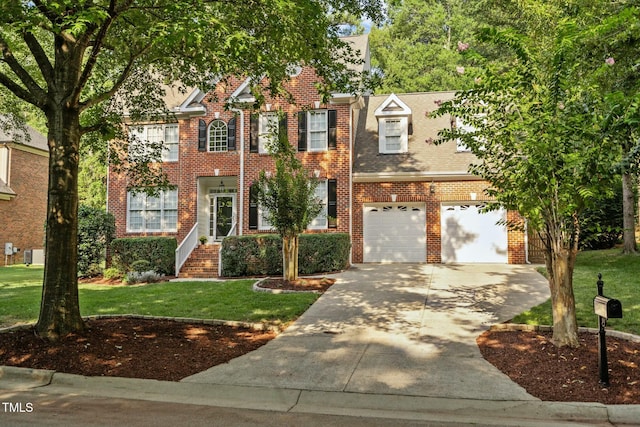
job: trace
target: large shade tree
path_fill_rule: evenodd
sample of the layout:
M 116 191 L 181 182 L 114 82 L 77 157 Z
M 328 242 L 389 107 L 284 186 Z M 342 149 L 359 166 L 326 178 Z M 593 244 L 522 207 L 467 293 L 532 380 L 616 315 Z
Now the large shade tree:
M 528 17 L 530 26 L 491 28 L 482 32 L 481 39 L 500 47 L 512 56 L 507 66 L 486 64 L 486 73 L 478 76 L 477 85 L 474 89 L 458 93 L 454 100 L 443 105 L 438 114 L 449 113 L 460 118 L 467 126 L 442 132 L 444 139 L 458 138 L 480 159 L 470 170 L 492 184 L 488 192 L 496 200 L 489 207 L 502 206 L 519 211 L 528 221 L 528 226 L 539 233 L 544 244 L 553 315 L 553 338 L 555 345 L 579 346 L 573 290 L 573 273 L 580 231 L 580 218 L 586 208 L 598 202 L 602 196 L 610 193 L 613 180 L 612 166 L 618 159 L 609 137 L 603 132 L 600 97 L 574 70 L 585 60 L 576 49 L 584 24 L 579 6 L 569 10 L 543 1 L 526 2 L 527 9 L 517 12 Z M 599 63 L 592 70 L 607 65 L 603 59 L 591 58 Z M 523 2 L 498 1 L 513 6 L 523 7 Z
M 23 105 L 41 111 L 47 122 L 47 138 L 50 152 L 46 243 L 46 260 L 41 307 L 36 329 L 41 336 L 54 339 L 68 332 L 82 330 L 77 288 L 78 167 L 82 144 L 93 144 L 91 152 L 106 151 L 106 140 L 117 138 L 126 141 L 121 125 L 124 112 L 132 119 L 166 119 L 167 112 L 161 100 L 167 83 L 181 81 L 180 89 L 196 86 L 206 90 L 226 76 L 236 75 L 254 78 L 256 82 L 266 76 L 271 91 L 280 92 L 290 64 L 300 62 L 314 67 L 325 84 L 319 89 L 351 91 L 358 87 L 358 80 L 348 67 L 355 57 L 349 48 L 339 41 L 337 29 L 330 24 L 329 12 L 343 11 L 376 19 L 382 8 L 380 0 L 249 0 L 238 2 L 198 0 L 10 0 L 0 2 L 0 109 L 5 125 L 17 123 L 23 116 Z M 140 179 L 138 183 L 145 187 L 165 183 L 159 173 L 159 180 Z M 144 172 L 154 169 L 136 166 L 133 171 Z

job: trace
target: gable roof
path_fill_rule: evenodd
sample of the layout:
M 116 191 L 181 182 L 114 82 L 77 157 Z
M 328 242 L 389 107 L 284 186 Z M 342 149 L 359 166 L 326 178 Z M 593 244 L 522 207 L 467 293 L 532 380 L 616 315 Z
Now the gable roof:
M 451 127 L 450 116 L 427 117 L 426 113 L 436 110 L 440 101 L 446 101 L 454 98 L 455 92 L 431 92 L 393 95 L 380 95 L 364 97 L 365 105 L 360 111 L 356 133 L 354 152 L 354 181 L 373 181 L 384 179 L 412 180 L 416 179 L 435 180 L 453 176 L 472 179 L 467 167 L 478 159 L 470 152 L 458 152 L 455 141 L 448 141 L 436 146 L 432 141 L 437 139 L 439 130 Z M 385 116 L 376 116 L 376 112 L 394 103 L 399 108 L 408 108 L 412 113 L 412 131 L 408 137 L 408 152 L 399 154 L 379 154 L 378 119 Z
M 15 143 L 18 147 L 22 145 L 44 151 L 48 151 L 48 146 L 46 137 L 33 128 L 27 125 L 26 127 L 28 138 L 19 130 L 5 132 L 0 127 L 0 143 Z

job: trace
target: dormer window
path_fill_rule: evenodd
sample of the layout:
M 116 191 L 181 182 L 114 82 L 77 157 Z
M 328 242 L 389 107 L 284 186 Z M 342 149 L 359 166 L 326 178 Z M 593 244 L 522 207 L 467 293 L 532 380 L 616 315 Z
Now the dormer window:
M 404 153 L 408 152 L 408 144 L 409 126 L 411 122 L 412 114 L 411 109 L 394 94 L 392 94 L 376 109 L 375 114 L 378 120 L 379 138 L 379 152 L 382 154 L 391 154 Z

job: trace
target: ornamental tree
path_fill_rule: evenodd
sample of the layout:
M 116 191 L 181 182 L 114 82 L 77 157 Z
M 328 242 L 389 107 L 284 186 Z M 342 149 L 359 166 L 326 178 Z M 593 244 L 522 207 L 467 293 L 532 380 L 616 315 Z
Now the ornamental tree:
M 470 128 L 441 131 L 442 139 L 460 139 L 480 160 L 471 167 L 471 172 L 487 180 L 491 184 L 487 193 L 495 199 L 490 208 L 501 206 L 518 211 L 527 221 L 528 227 L 538 232 L 544 244 L 553 315 L 553 342 L 559 346 L 579 346 L 573 289 L 573 272 L 578 246 L 581 216 L 586 208 L 598 202 L 602 195 L 610 195 L 613 176 L 610 169 L 616 158 L 616 153 L 600 126 L 602 122 L 593 93 L 574 79 L 576 27 L 574 21 L 556 16 L 557 26 L 545 26 L 546 38 L 536 34 L 526 35 L 513 28 L 485 29 L 479 38 L 511 53 L 511 61 L 505 66 L 487 64 L 486 72 L 479 76 L 476 87 L 457 94 L 454 100 L 443 104 L 436 114 L 447 113 L 460 118 Z
M 329 12 L 346 12 L 376 20 L 382 8 L 381 0 L 250 0 L 239 2 L 200 0 L 12 0 L 0 2 L 0 111 L 5 125 L 22 120 L 25 103 L 46 118 L 50 159 L 44 280 L 41 307 L 36 329 L 39 335 L 53 340 L 69 332 L 82 330 L 77 288 L 78 169 L 82 143 L 91 145 L 89 152 L 107 152 L 107 140 L 128 141 L 121 125 L 125 113 L 132 120 L 170 120 L 171 114 L 161 101 L 167 85 L 178 80 L 180 91 L 195 86 L 207 91 L 227 76 L 249 77 L 257 82 L 267 77 L 270 92 L 281 93 L 289 64 L 300 63 L 314 67 L 322 80 L 321 92 L 327 93 L 331 90 L 354 91 L 361 86 L 359 76 L 347 66 L 356 60 L 349 46 L 339 40 L 337 30 L 330 22 Z M 146 178 L 138 173 L 154 172 L 154 168 L 144 166 L 154 155 L 131 164 L 140 186 L 167 185 L 161 172 Z M 112 163 L 119 159 L 111 155 Z
M 310 173 L 296 156 L 296 152 L 288 140 L 285 131 L 276 136 L 274 129 L 272 141 L 267 145 L 267 149 L 275 161 L 275 174 L 269 174 L 265 171 L 261 172 L 259 178 L 253 186 L 258 203 L 261 208 L 266 219 L 279 233 L 283 241 L 283 278 L 287 281 L 295 281 L 298 277 L 298 262 L 299 234 L 305 231 L 314 218 L 322 211 L 322 205 L 315 195 L 315 191 L 318 185 L 317 179 L 311 177 Z

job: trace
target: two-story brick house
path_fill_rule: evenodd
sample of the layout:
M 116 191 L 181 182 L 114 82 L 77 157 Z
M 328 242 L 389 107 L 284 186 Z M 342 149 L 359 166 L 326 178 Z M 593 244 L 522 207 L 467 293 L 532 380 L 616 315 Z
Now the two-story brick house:
M 116 216 L 117 237 L 157 235 L 175 236 L 181 246 L 177 255 L 179 265 L 189 257 L 209 266 L 199 266 L 200 275 L 211 276 L 217 271 L 218 244 L 224 236 L 268 232 L 269 228 L 252 196 L 251 187 L 261 171 L 274 171 L 274 163 L 264 148 L 272 128 L 285 133 L 308 170 L 321 181 L 315 193 L 323 202 L 324 210 L 309 227 L 310 232 L 344 232 L 352 235 L 353 262 L 404 261 L 452 262 L 462 259 L 441 256 L 442 236 L 433 224 L 441 215 L 440 203 L 447 201 L 466 202 L 474 191 L 480 199 L 485 184 L 465 173 L 471 153 L 448 152 L 445 146 L 431 147 L 423 153 L 426 144 L 416 142 L 426 132 L 435 136 L 439 122 L 429 122 L 414 104 L 421 95 L 414 94 L 406 101 L 414 108 L 396 116 L 395 109 L 410 108 L 396 95 L 378 97 L 335 93 L 325 104 L 315 88 L 316 76 L 311 67 L 292 70 L 291 80 L 287 85 L 293 101 L 268 98 L 259 110 L 251 109 L 254 99 L 247 81 L 235 80 L 219 85 L 214 93 L 204 93 L 196 89 L 184 96 L 170 91 L 166 103 L 175 113 L 177 123 L 142 123 L 129 126 L 143 140 L 164 141 L 163 169 L 177 189 L 165 191 L 157 198 L 126 191 L 130 184 L 124 177 L 110 171 L 108 209 Z M 398 234 L 396 225 L 401 215 L 376 221 L 374 211 L 388 212 L 390 206 L 397 211 L 420 209 L 419 220 L 426 231 L 416 237 L 413 230 Z M 461 173 L 447 177 L 420 170 L 422 156 L 439 165 L 448 155 L 453 156 Z M 417 240 L 399 252 L 411 253 L 411 256 L 376 257 L 384 240 L 407 241 L 411 238 Z M 347 38 L 362 55 L 364 70 L 369 68 L 367 36 Z M 379 120 L 388 124 L 388 129 L 400 126 L 402 135 L 398 138 L 385 131 L 384 142 L 379 142 Z M 191 254 L 200 236 L 205 236 L 210 244 Z M 498 262 L 520 262 L 524 260 L 515 255 Z M 514 237 L 512 253 L 523 252 Z M 393 252 L 402 246 L 391 244 L 385 250 Z M 391 227 L 386 235 L 371 231 Z M 408 164 L 417 169 L 409 173 Z
M 37 249 L 40 259 L 44 242 L 44 226 L 46 218 L 48 175 L 48 159 L 49 153 L 46 138 L 41 134 L 31 127 L 27 127 L 28 138 L 0 131 L 0 244 L 3 249 L 6 243 L 11 243 L 14 249 L 21 249 L 13 258 L 13 262 L 23 262 L 22 251 Z

